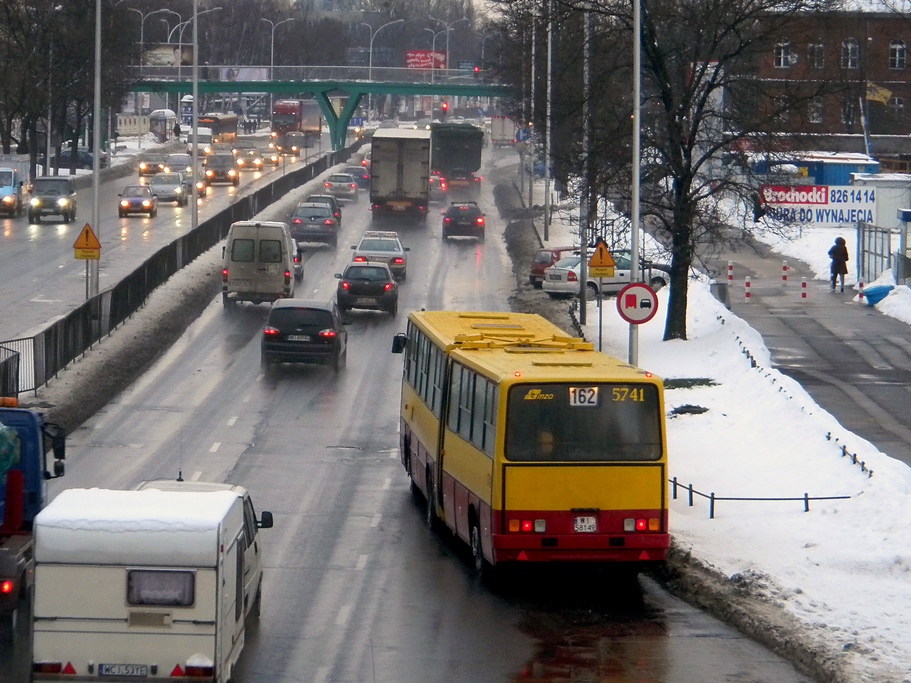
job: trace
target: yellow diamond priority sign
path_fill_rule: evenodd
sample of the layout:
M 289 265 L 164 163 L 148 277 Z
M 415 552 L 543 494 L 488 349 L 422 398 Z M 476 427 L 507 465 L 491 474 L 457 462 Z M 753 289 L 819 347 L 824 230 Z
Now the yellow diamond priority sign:
M 602 240 L 599 240 L 592 256 L 589 261 L 589 276 L 595 278 L 607 278 L 614 277 L 615 262 L 607 247 L 606 243 Z
M 74 255 L 76 259 L 89 260 L 96 260 L 100 259 L 101 244 L 88 223 L 87 223 L 74 243 Z

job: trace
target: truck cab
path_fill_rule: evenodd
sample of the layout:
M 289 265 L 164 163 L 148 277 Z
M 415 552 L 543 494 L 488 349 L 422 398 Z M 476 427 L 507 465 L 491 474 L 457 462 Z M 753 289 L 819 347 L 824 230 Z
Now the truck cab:
M 21 216 L 23 212 L 23 191 L 24 183 L 22 175 L 19 169 L 0 166 L 0 211 L 11 217 L 16 216 Z
M 60 426 L 46 422 L 42 413 L 18 407 L 18 400 L 11 398 L 0 398 L 0 615 L 12 614 L 18 606 L 18 602 L 27 598 L 34 575 L 32 527 L 34 520 L 46 502 L 46 480 L 64 476 L 65 432 Z M 49 470 L 49 456 L 54 460 Z

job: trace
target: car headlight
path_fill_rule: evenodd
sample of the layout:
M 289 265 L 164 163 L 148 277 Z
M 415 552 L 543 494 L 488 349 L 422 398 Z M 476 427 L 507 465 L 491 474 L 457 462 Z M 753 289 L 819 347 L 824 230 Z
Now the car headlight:
M 120 205 L 120 206 L 124 208 L 128 208 L 130 205 L 129 201 L 125 200 L 121 200 Z
M 236 175 L 236 171 L 234 169 L 230 169 L 228 173 L 229 176 L 233 176 Z
M 57 201 L 57 205 L 62 208 L 67 206 L 69 202 L 68 199 L 64 198 L 59 198 Z
M 2 202 L 5 204 L 9 204 L 13 203 L 14 199 L 11 195 L 7 195 L 2 198 Z
M 178 194 L 182 194 L 183 192 L 183 188 L 181 187 L 177 187 L 176 189 L 176 193 Z
M 152 203 L 151 200 L 145 199 L 147 200 L 142 200 L 142 204 L 143 208 L 150 208 Z
M 33 198 L 29 200 L 29 205 L 33 207 L 37 207 L 41 205 L 41 200 L 37 198 Z
M 211 177 L 214 175 L 213 171 L 209 170 L 208 169 L 205 173 L 205 174 L 207 177 Z

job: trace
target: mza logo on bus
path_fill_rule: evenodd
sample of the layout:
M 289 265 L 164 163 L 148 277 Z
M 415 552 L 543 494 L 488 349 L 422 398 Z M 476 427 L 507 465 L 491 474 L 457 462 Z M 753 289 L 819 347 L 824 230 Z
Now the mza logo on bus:
M 763 185 L 760 189 L 760 194 L 767 218 L 780 223 L 808 223 L 820 226 L 834 226 L 861 221 L 874 223 L 876 204 L 875 189 L 849 186 L 817 186 L 813 185 L 797 186 Z

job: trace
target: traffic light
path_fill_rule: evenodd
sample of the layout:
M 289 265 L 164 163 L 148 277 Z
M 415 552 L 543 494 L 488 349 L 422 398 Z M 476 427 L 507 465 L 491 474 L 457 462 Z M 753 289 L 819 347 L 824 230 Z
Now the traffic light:
M 476 79 L 480 76 L 480 72 L 481 70 L 479 65 L 475 65 L 473 69 L 474 75 Z
M 441 109 L 443 117 L 447 114 L 449 105 L 447 101 L 443 101 L 441 104 Z

